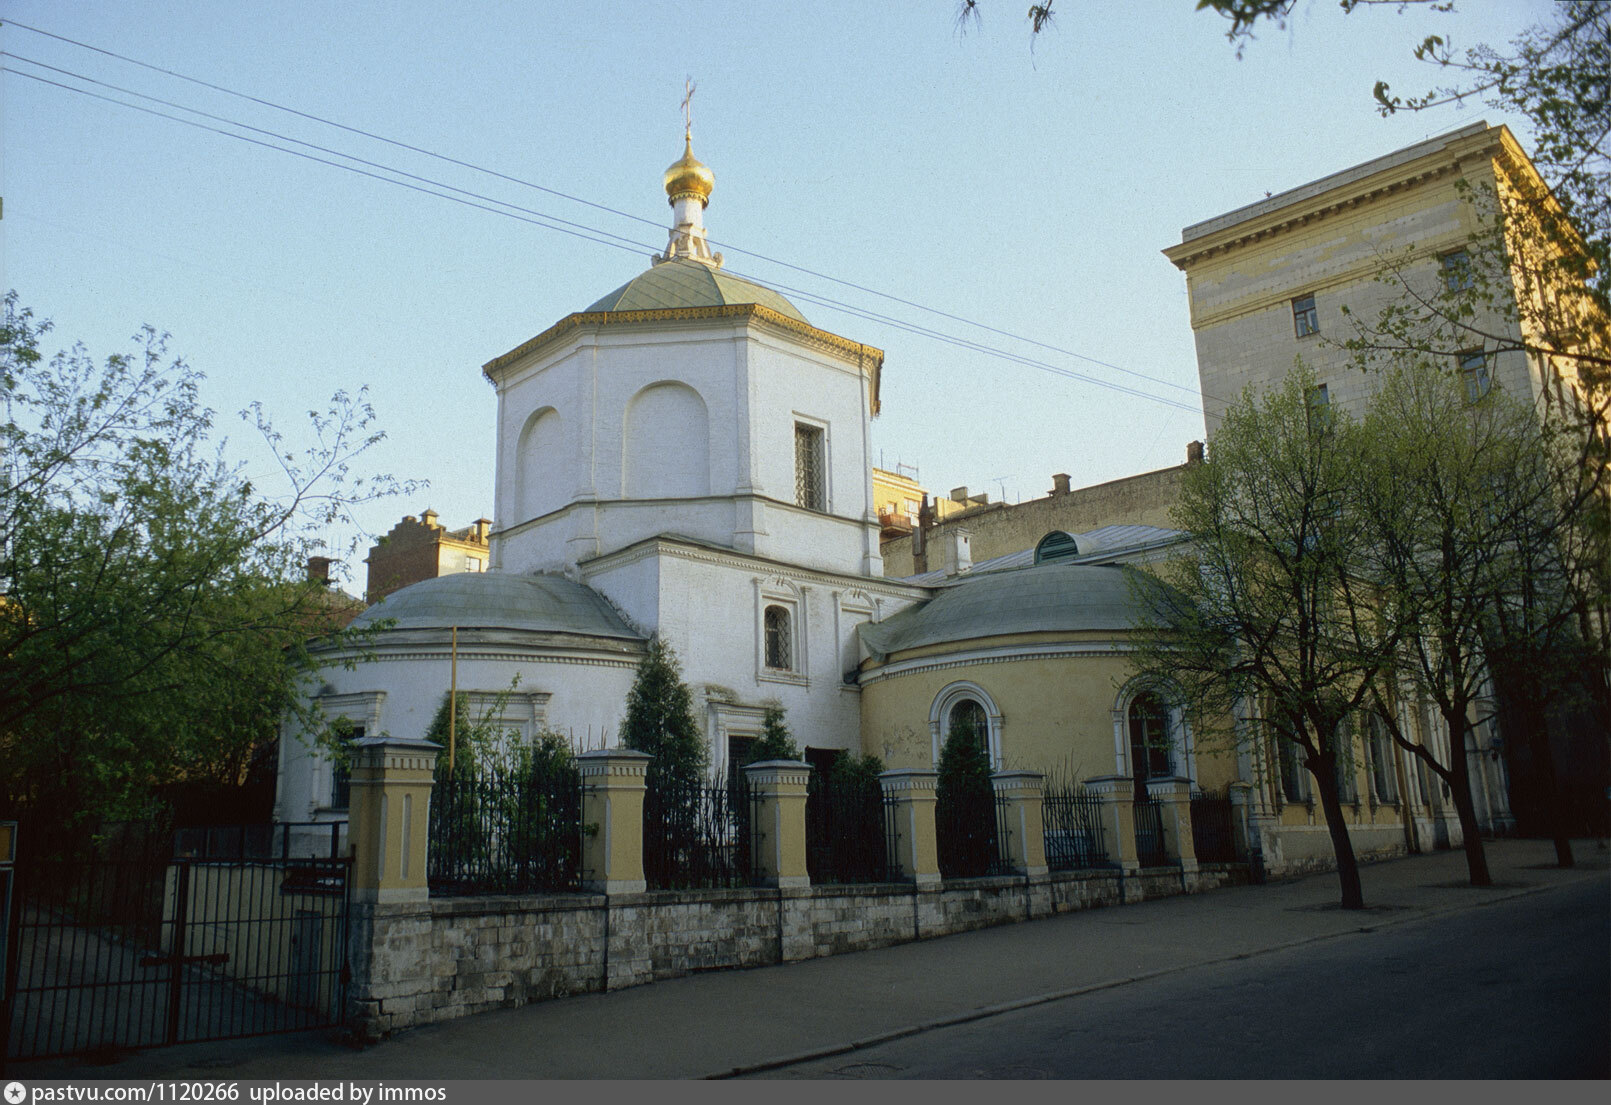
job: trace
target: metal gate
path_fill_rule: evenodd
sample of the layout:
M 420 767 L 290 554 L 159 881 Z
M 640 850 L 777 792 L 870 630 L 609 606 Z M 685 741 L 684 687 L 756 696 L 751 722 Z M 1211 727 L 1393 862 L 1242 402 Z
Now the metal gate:
M 114 825 L 72 849 L 29 840 L 25 824 L 19 842 L 0 1021 L 7 1059 L 27 1059 L 275 1033 L 337 1024 L 345 1019 L 350 858 L 342 855 L 345 825 L 277 825 L 225 830 L 187 830 L 176 837 L 144 825 Z

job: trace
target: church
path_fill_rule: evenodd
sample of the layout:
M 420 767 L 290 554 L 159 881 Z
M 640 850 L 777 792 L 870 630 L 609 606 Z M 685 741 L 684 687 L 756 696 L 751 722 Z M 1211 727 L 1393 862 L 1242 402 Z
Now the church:
M 1052 533 L 1034 549 L 973 564 L 966 530 L 948 534 L 933 571 L 905 579 L 885 578 L 872 484 L 871 419 L 879 413 L 883 351 L 815 326 L 782 294 L 724 271 L 703 226 L 715 179 L 685 139 L 685 152 L 663 175 L 673 221 L 666 249 L 647 270 L 482 367 L 497 393 L 496 480 L 486 568 L 429 578 L 386 595 L 354 624 L 387 626 L 364 653 L 331 647 L 314 697 L 327 719 L 343 719 L 357 735 L 423 736 L 453 681 L 476 714 L 501 698 L 503 727 L 522 736 L 557 730 L 578 748 L 614 746 L 637 664 L 655 635 L 677 651 L 716 774 L 738 759 L 776 705 L 809 760 L 821 766 L 838 750 L 879 755 L 890 767 L 934 767 L 942 735 L 956 719 L 976 724 L 996 769 L 1055 771 L 1078 778 L 1135 772 L 1128 730 L 1132 705 L 1169 732 L 1173 753 L 1155 771 L 1220 787 L 1234 776 L 1235 762 L 1200 766 L 1185 726 L 1127 678 L 1128 593 L 1119 564 L 1159 557 L 1179 536 L 1158 526 L 1116 525 L 1081 534 Z M 344 817 L 345 775 L 299 732 L 283 733 L 276 817 L 290 822 Z

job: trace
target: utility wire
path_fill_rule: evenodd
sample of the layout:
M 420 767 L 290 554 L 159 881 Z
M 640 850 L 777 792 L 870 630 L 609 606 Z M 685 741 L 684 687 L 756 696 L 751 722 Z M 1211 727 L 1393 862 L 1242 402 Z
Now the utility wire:
M 237 98 L 477 172 L 637 222 L 657 227 L 661 226 L 652 220 L 489 168 L 272 101 L 22 23 L 7 20 L 8 25 Z M 1198 388 L 1180 384 L 974 320 L 745 248 L 724 240 L 710 239 L 715 246 L 798 272 L 1005 337 L 1196 396 L 1201 394 Z

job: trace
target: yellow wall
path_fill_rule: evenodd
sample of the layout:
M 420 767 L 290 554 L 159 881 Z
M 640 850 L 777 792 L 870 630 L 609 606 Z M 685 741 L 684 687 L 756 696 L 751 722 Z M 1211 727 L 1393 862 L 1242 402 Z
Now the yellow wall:
M 967 664 L 899 675 L 866 684 L 862 693 L 862 751 L 882 757 L 888 767 L 933 768 L 933 739 L 929 719 L 936 697 L 953 682 L 972 682 L 987 692 L 1002 715 L 1001 748 L 1002 768 L 1045 772 L 1076 781 L 1116 773 L 1113 712 L 1121 687 L 1135 674 L 1125 655 L 1098 653 Z M 1079 641 L 1081 634 L 1004 637 L 899 653 L 891 663 L 927 655 L 943 662 L 944 654 L 977 647 L 1015 645 L 1029 651 L 1050 641 Z M 1235 756 L 1197 748 L 1198 783 L 1206 790 L 1220 790 L 1235 777 Z M 1097 640 L 1084 634 L 1086 644 Z

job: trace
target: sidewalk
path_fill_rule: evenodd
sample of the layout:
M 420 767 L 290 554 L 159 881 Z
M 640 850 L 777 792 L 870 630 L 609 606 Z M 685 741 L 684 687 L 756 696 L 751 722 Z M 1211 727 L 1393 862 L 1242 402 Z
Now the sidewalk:
M 1335 874 L 1078 913 L 842 956 L 751 970 L 713 972 L 602 995 L 585 995 L 419 1028 L 359 1052 L 313 1034 L 206 1043 L 146 1051 L 102 1067 L 69 1060 L 11 1064 L 9 1078 L 414 1079 L 688 1078 L 715 1075 L 840 1050 L 1002 1010 L 1201 965 L 1424 918 L 1584 880 L 1608 881 L 1608 854 L 1593 841 L 1574 842 L 1575 870 L 1558 871 L 1548 841 L 1495 841 L 1486 847 L 1495 887 L 1470 889 L 1462 852 L 1445 852 L 1368 865 L 1361 869 L 1367 907 L 1364 913 L 1340 911 Z

